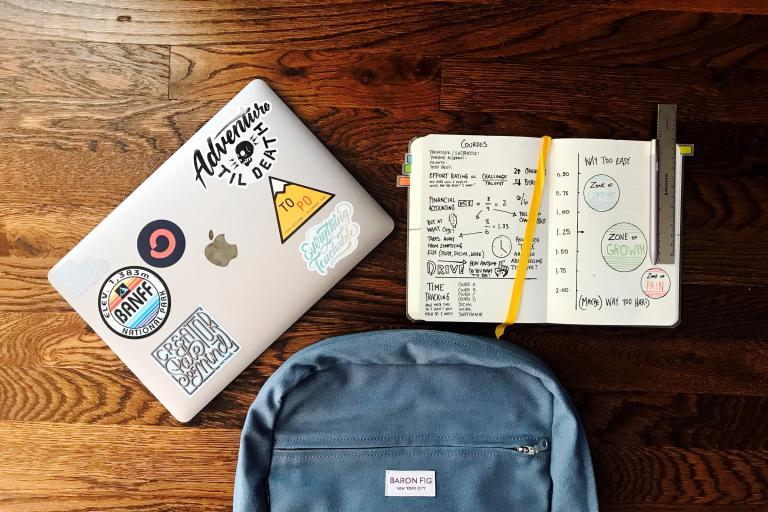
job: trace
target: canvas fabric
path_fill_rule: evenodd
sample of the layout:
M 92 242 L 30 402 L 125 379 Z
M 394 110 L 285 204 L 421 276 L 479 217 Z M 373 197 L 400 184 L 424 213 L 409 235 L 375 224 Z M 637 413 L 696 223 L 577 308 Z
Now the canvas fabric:
M 531 354 L 508 343 L 479 337 L 424 330 L 393 330 L 343 336 L 324 340 L 294 354 L 267 380 L 249 411 L 242 434 L 236 478 L 233 510 L 237 512 L 284 512 L 521 511 L 590 512 L 598 509 L 589 448 L 572 403 L 549 369 Z M 387 496 L 393 492 L 405 492 L 406 496 Z M 387 482 L 393 473 L 396 483 Z

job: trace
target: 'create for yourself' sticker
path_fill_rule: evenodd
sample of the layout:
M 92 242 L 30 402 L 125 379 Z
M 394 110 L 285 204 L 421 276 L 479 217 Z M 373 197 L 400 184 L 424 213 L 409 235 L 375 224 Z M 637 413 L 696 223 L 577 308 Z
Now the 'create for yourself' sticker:
M 198 306 L 163 342 L 152 351 L 152 356 L 165 371 L 188 395 L 192 395 L 220 369 L 225 365 L 240 348 L 235 340 L 212 315 L 201 306 Z
M 323 276 L 341 260 L 353 252 L 357 246 L 361 228 L 359 224 L 353 221 L 353 207 L 351 203 L 345 201 L 337 204 L 329 216 L 318 224 L 309 229 L 306 234 L 305 241 L 301 243 L 299 248 L 309 270 L 314 271 Z
M 99 312 L 107 327 L 121 337 L 132 339 L 144 338 L 153 334 L 163 326 L 170 312 L 171 298 L 165 282 L 154 272 L 144 267 L 133 266 L 120 269 L 111 274 L 102 285 L 99 295 Z

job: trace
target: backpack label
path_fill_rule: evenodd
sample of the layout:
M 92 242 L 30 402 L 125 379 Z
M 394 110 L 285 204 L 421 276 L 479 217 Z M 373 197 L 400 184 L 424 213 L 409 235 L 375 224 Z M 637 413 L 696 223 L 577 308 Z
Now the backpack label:
M 423 471 L 425 470 L 411 471 L 386 470 L 385 479 L 385 496 L 394 497 L 436 497 L 436 482 L 435 471 Z

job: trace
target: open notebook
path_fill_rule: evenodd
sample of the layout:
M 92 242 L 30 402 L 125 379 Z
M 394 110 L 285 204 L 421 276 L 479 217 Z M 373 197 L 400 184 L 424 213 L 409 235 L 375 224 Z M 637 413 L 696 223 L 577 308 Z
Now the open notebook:
M 656 141 L 637 141 L 590 139 L 553 139 L 550 149 L 545 184 L 517 322 L 540 323 L 672 326 L 679 322 L 680 239 L 682 158 L 677 152 L 674 264 L 653 264 L 650 254 L 651 214 L 655 204 Z M 411 141 L 411 176 L 408 212 L 408 316 L 415 320 L 442 321 L 503 322 L 506 317 L 536 175 L 536 166 L 541 146 L 540 138 L 495 136 L 429 135 Z

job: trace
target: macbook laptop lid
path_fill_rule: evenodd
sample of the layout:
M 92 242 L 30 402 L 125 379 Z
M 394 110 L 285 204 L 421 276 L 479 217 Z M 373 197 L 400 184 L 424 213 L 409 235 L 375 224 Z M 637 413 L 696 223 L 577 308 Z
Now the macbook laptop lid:
M 49 280 L 54 287 L 179 421 L 188 421 L 394 229 L 393 221 L 265 83 L 256 79 L 242 90 L 74 248 L 49 271 Z

